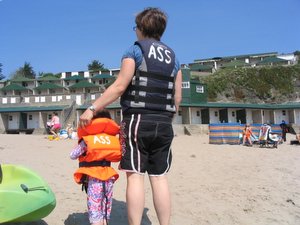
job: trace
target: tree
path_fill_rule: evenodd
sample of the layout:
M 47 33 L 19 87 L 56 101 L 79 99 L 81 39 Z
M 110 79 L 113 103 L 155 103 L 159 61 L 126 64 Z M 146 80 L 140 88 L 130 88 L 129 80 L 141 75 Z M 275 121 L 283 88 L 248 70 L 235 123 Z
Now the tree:
M 103 66 L 105 65 L 100 62 L 101 61 L 96 60 L 94 60 L 89 64 L 88 65 L 88 70 L 91 71 L 98 71 L 109 70 Z
M 4 79 L 5 77 L 2 73 L 2 63 L 0 63 L 0 80 Z
M 12 78 L 21 77 L 25 77 L 31 79 L 35 79 L 36 75 L 36 74 L 33 69 L 33 67 L 29 64 L 31 63 L 25 62 L 23 67 L 20 67 L 12 76 Z

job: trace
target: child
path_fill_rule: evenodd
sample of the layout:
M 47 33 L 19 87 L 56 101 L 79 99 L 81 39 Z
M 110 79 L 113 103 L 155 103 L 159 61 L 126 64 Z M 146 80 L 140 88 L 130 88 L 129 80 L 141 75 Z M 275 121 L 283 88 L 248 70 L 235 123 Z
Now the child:
M 113 185 L 120 175 L 110 166 L 111 162 L 118 162 L 121 158 L 121 148 L 119 140 L 116 136 L 119 132 L 119 126 L 112 120 L 108 111 L 106 109 L 95 114 L 92 121 L 88 126 L 82 128 L 78 127 L 78 146 L 74 148 L 70 155 L 70 159 L 79 159 L 79 169 L 74 174 L 75 181 L 85 189 L 87 194 L 87 204 L 90 223 L 93 225 L 107 225 L 110 218 L 112 203 Z
M 246 124 L 244 129 L 243 130 L 243 145 L 246 145 L 247 141 L 250 147 L 251 146 L 252 146 L 251 136 L 253 135 L 252 130 L 249 124 Z

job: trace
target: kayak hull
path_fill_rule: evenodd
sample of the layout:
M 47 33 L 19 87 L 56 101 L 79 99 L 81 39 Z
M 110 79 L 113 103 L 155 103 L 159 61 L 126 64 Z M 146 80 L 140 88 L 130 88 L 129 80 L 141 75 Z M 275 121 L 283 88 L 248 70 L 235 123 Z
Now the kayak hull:
M 41 178 L 38 174 L 28 168 L 22 166 L 16 165 L 4 164 L 0 165 L 1 173 L 2 175 L 0 179 L 0 223 L 9 222 L 26 222 L 35 221 L 43 218 L 47 216 L 52 212 L 56 205 L 56 201 L 55 196 L 46 181 Z

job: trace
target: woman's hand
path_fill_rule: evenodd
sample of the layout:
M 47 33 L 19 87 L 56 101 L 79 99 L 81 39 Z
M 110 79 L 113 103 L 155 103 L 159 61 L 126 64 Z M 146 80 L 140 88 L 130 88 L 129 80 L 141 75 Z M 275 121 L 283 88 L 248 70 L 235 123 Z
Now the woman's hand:
M 88 110 L 85 110 L 85 111 L 80 117 L 78 126 L 82 128 L 90 124 L 93 117 L 93 113 L 90 109 L 86 109 Z

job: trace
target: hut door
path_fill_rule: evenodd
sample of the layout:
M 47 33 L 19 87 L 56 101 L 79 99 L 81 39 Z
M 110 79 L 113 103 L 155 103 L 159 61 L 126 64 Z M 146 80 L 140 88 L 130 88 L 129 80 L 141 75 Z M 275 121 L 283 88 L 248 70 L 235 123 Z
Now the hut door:
M 202 109 L 201 112 L 201 123 L 204 124 L 209 124 L 210 120 L 209 122 L 209 109 Z
M 25 113 L 21 113 L 20 116 L 20 124 L 19 129 L 27 129 L 27 114 Z
M 246 124 L 246 110 L 244 109 L 240 109 L 242 110 L 237 110 L 236 113 L 237 116 L 236 117 L 237 121 L 235 122 L 240 122 L 242 124 Z
M 219 119 L 221 123 L 228 123 L 228 110 L 226 109 L 222 109 L 220 110 L 219 111 Z

